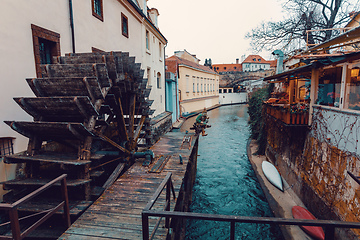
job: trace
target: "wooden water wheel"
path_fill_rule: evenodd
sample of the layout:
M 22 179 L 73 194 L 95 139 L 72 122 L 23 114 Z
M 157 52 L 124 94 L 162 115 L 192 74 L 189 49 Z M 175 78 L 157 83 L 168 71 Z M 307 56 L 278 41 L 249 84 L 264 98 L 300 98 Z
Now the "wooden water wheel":
M 26 79 L 36 97 L 23 97 L 13 99 L 35 120 L 30 122 L 18 121 L 5 121 L 11 128 L 29 139 L 27 151 L 4 158 L 6 163 L 25 163 L 23 178 L 5 183 L 5 188 L 11 191 L 3 197 L 7 200 L 15 197 L 25 189 L 29 191 L 64 173 L 68 174 L 69 199 L 85 201 L 85 205 L 93 193 L 97 195 L 114 181 L 122 169 L 133 160 L 132 156 L 139 146 L 145 146 L 149 143 L 150 123 L 149 117 L 154 111 L 149 109 L 152 102 L 148 97 L 151 89 L 147 87 L 147 79 L 143 78 L 144 72 L 134 58 L 123 52 L 108 52 L 104 53 L 92 53 L 70 54 L 56 58 L 55 63 L 41 66 L 42 78 Z M 93 183 L 100 183 L 100 191 L 94 191 Z M 112 165 L 111 172 L 106 166 Z

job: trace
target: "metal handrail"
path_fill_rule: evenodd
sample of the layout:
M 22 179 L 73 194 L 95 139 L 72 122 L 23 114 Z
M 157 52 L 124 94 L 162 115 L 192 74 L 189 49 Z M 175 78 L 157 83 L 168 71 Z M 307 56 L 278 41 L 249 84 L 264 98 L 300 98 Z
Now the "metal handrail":
M 146 205 L 142 212 L 142 221 L 143 239 L 149 239 L 149 215 L 146 213 L 151 210 L 157 200 L 164 189 L 166 186 L 166 201 L 164 209 L 166 211 L 170 211 L 171 197 L 171 191 L 172 193 L 174 201 L 176 199 L 174 187 L 171 178 L 172 174 L 173 173 L 169 172 L 159 186 L 156 191 Z M 155 225 L 155 226 L 150 236 L 151 240 L 154 236 L 160 224 L 162 217 L 160 217 Z M 165 216 L 165 227 L 168 228 L 170 227 L 170 218 L 167 216 Z
M 235 222 L 248 223 L 268 224 L 283 225 L 311 226 L 317 226 L 325 228 L 325 240 L 334 240 L 335 234 L 335 228 L 355 228 L 360 229 L 360 222 L 351 222 L 328 220 L 314 220 L 296 219 L 292 219 L 269 217 L 236 216 L 230 215 L 209 214 L 188 212 L 162 211 L 151 210 L 151 208 L 144 208 L 142 212 L 143 230 L 143 240 L 149 240 L 149 226 L 148 219 L 150 216 L 163 218 L 162 217 L 168 218 L 179 219 L 195 219 L 202 220 L 215 221 L 230 222 L 230 239 L 233 240 L 235 239 Z M 149 205 L 153 206 L 155 202 L 153 198 L 148 202 L 147 206 Z
M 0 240 L 7 240 L 9 239 L 20 240 L 24 238 L 44 222 L 63 206 L 63 214 L 66 225 L 68 228 L 71 225 L 69 208 L 68 196 L 66 178 L 68 174 L 63 174 L 55 179 L 34 191 L 12 204 L 6 203 L 0 203 L 0 210 L 4 210 L 9 212 L 10 224 L 11 225 L 12 237 L 0 235 Z M 20 223 L 18 215 L 18 206 L 23 203 L 33 198 L 46 190 L 52 186 L 61 180 L 61 189 L 63 201 L 53 208 L 44 212 L 48 212 L 46 214 L 33 224 L 22 232 L 21 233 L 20 227 Z

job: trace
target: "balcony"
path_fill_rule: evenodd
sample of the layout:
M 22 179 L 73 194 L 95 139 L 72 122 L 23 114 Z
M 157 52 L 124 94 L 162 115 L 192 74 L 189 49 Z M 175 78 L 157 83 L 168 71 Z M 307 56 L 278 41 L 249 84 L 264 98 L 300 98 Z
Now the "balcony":
M 308 106 L 305 104 L 273 104 L 265 103 L 266 113 L 270 116 L 281 121 L 286 125 L 291 126 L 306 126 L 308 125 L 309 115 Z

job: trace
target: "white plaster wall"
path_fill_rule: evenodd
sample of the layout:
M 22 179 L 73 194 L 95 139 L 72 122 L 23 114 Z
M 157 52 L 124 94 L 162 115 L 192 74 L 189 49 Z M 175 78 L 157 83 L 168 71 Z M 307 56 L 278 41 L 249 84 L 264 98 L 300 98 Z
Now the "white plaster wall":
M 154 100 L 153 105 L 149 108 L 156 110 L 153 115 L 153 117 L 165 111 L 165 74 L 164 47 L 164 43 L 157 37 L 155 33 L 151 31 L 151 29 L 144 24 L 142 34 L 143 32 L 143 41 L 142 46 L 144 71 L 146 76 L 146 69 L 150 68 L 150 72 L 149 83 L 148 83 L 152 88 L 151 93 L 150 91 L 149 99 Z M 150 48 L 148 51 L 146 48 L 146 31 L 149 31 L 149 40 Z M 161 78 L 160 83 L 160 88 L 157 88 L 157 73 L 160 73 Z M 162 49 L 160 55 L 160 51 L 159 42 Z
M 222 105 L 226 104 L 230 104 L 245 103 L 247 100 L 247 93 L 245 92 L 241 92 L 239 93 L 220 93 L 219 96 L 219 103 Z
M 24 79 L 36 77 L 31 24 L 53 31 L 60 34 L 60 42 L 61 54 L 72 52 L 71 34 L 68 1 L 60 0 L 2 0 L 2 6 L 0 10 L 0 19 L 1 23 L 0 32 L 0 50 L 1 54 L 0 63 L 0 77 L 1 85 L 0 92 L 1 100 L 0 109 L 1 113 L 0 122 L 0 136 L 7 137 L 15 137 L 14 152 L 26 150 L 28 140 L 9 128 L 3 121 L 8 120 L 31 120 L 30 116 L 23 111 L 12 99 L 13 97 L 28 96 L 34 96 Z M 164 62 L 159 60 L 158 45 L 159 39 L 152 33 L 151 44 L 154 35 L 156 43 L 152 47 L 153 52 L 150 57 L 146 54 L 145 43 L 144 23 L 138 12 L 134 15 L 118 0 L 104 0 L 104 23 L 92 15 L 91 1 L 73 1 L 73 10 L 75 34 L 75 44 L 76 52 L 91 52 L 92 47 L 107 51 L 120 51 L 129 52 L 130 56 L 136 57 L 136 62 L 141 63 L 144 70 L 149 66 L 154 70 L 161 73 L 162 79 L 162 87 L 158 90 L 153 88 L 149 99 L 155 100 L 152 107 L 157 109 L 156 114 L 165 111 L 165 83 Z M 128 16 L 129 31 L 129 38 L 124 37 L 121 33 L 121 12 Z
M 136 57 L 136 62 L 141 62 L 142 57 L 141 40 L 142 36 L 141 31 L 142 27 L 142 23 L 137 19 L 121 4 L 117 1 L 113 0 L 105 0 L 103 3 L 104 22 L 101 21 L 92 15 L 91 1 L 73 1 L 73 9 L 75 32 L 76 52 L 91 52 L 91 48 L 94 47 L 106 51 L 120 51 L 129 52 L 130 56 Z M 122 35 L 121 30 L 121 13 L 123 13 L 128 19 L 129 39 Z
M 360 155 L 360 127 L 359 114 L 357 111 L 347 110 L 341 110 L 333 108 L 320 106 L 314 106 L 314 114 L 312 126 L 312 135 L 321 141 L 326 142 L 333 146 L 334 146 L 343 151 L 348 152 L 355 153 Z
M 0 136 L 5 137 L 15 137 L 14 151 L 18 152 L 27 148 L 27 138 L 23 137 L 12 130 L 2 121 L 7 120 L 31 120 L 31 117 L 24 111 L 13 101 L 13 97 L 26 96 L 33 96 L 32 92 L 28 86 L 25 79 L 28 78 L 36 77 L 31 24 L 33 24 L 61 34 L 60 44 L 62 51 L 70 51 L 71 43 L 70 38 L 68 2 L 61 0 L 23 0 L 19 1 L 9 0 L 1 0 L 0 19 L 1 24 L 0 31 L 0 51 L 1 55 L 0 60 L 0 79 L 1 83 L 0 94 L 1 98 L 0 111 Z
M 13 97 L 21 97 L 34 96 L 25 79 L 36 77 L 31 24 L 47 29 L 60 34 L 60 45 L 61 55 L 72 52 L 72 48 L 68 1 L 64 0 L 2 0 L 0 11 L 0 54 L 0 79 L 1 83 L 0 92 L 0 137 L 15 137 L 14 144 L 14 152 L 24 151 L 27 147 L 28 139 L 18 134 L 2 121 L 8 120 L 29 121 L 33 119 L 13 101 Z M 143 25 L 144 21 L 137 12 L 133 15 L 119 0 L 104 0 L 104 23 L 93 16 L 92 17 L 91 0 L 75 0 L 73 4 L 73 9 L 75 32 L 75 42 L 76 52 L 91 52 L 92 47 L 107 51 L 122 51 L 127 52 L 136 57 L 136 62 L 142 63 L 143 70 L 149 66 L 161 73 L 163 85 L 165 81 L 164 63 L 152 59 L 145 56 Z M 14 166 L 6 166 L 1 160 L 0 165 L 0 181 L 14 177 Z M 152 108 L 157 107 L 157 113 L 165 112 L 165 94 L 162 94 L 162 102 L 159 101 L 158 91 L 153 91 L 150 98 L 154 97 L 155 102 Z M 129 31 L 129 38 L 124 37 L 121 33 L 121 11 L 128 17 Z M 160 90 L 165 92 L 165 84 Z

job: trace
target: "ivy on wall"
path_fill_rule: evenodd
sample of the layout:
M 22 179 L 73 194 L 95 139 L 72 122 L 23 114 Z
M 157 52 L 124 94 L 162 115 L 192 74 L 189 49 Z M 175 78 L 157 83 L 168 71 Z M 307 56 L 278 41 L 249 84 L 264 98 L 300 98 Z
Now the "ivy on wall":
M 268 99 L 272 90 L 273 86 L 271 85 L 265 88 L 258 89 L 249 94 L 249 101 L 248 112 L 249 116 L 250 136 L 251 138 L 256 140 L 258 145 L 257 152 L 254 154 L 264 155 L 265 153 L 267 138 L 265 126 L 265 113 L 264 109 L 263 102 Z

